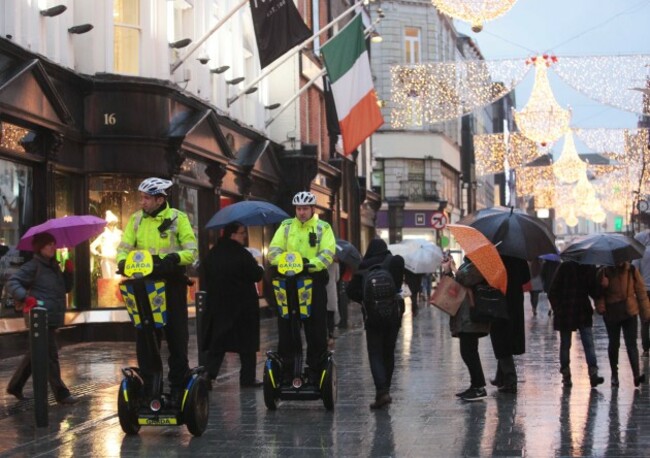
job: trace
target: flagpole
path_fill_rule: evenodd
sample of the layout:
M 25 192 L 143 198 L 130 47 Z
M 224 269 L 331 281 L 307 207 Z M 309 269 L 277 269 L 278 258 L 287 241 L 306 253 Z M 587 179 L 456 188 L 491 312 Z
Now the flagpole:
M 282 105 L 274 115 L 265 122 L 265 128 L 269 126 L 274 120 L 278 118 L 280 114 L 284 111 L 301 95 L 310 87 L 321 77 L 326 74 L 327 70 L 324 68 L 315 76 L 300 89 L 294 96 L 284 103 Z M 364 35 L 367 39 L 371 32 L 375 27 L 381 20 L 381 18 L 377 18 L 373 23 L 364 30 Z
M 232 16 L 240 9 L 247 4 L 249 0 L 243 0 L 230 11 L 220 20 L 198 41 L 190 47 L 184 56 L 177 59 L 171 66 L 170 74 L 173 74 L 176 69 L 200 46 L 215 32 Z
M 268 67 L 241 91 L 227 100 L 227 105 L 228 107 L 237 100 L 251 88 L 294 55 L 307 45 L 314 41 L 317 37 L 331 28 L 342 19 L 346 16 L 358 6 L 362 4 L 363 0 L 357 1 L 349 8 L 323 28 L 321 29 L 310 38 L 296 46 L 282 57 L 278 59 Z

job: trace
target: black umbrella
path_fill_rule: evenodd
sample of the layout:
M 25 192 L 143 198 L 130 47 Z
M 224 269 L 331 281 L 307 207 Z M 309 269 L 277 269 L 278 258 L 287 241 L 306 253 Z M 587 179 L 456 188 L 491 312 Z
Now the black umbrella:
M 536 217 L 510 207 L 492 207 L 475 212 L 461 219 L 458 223 L 473 227 L 478 230 L 497 246 L 497 250 L 500 254 L 534 261 L 540 255 L 556 252 L 555 237 L 546 224 Z
M 355 269 L 357 269 L 362 259 L 361 255 L 357 248 L 349 242 L 345 240 L 341 239 L 336 239 L 336 255 L 340 262 L 344 263 L 351 266 Z
M 620 234 L 591 234 L 577 239 L 563 250 L 560 255 L 563 260 L 570 260 L 581 264 L 604 265 L 614 266 L 622 262 L 638 259 L 643 257 L 645 249 L 644 245 L 631 237 Z

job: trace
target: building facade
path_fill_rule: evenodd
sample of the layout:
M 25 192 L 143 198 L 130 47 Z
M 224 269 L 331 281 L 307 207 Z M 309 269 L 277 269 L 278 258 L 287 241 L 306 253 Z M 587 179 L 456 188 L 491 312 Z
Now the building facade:
M 311 189 L 316 195 L 319 214 L 334 225 L 335 232 L 359 245 L 362 234 L 372 234 L 378 197 L 365 191 L 353 158 L 340 156 L 327 133 L 322 83 L 312 86 L 292 102 L 288 101 L 321 69 L 315 42 L 292 55 L 265 78 L 260 66 L 248 2 L 237 0 L 78 0 L 38 2 L 7 0 L 0 5 L 0 187 L 3 216 L 0 238 L 9 251 L 28 227 L 50 218 L 73 214 L 92 214 L 116 220 L 116 235 L 138 205 L 136 187 L 147 175 L 171 178 L 175 184 L 170 203 L 189 214 L 203 256 L 217 235 L 203 229 L 209 218 L 221 207 L 246 198 L 270 201 L 292 212 L 291 197 L 297 191 Z M 69 300 L 71 309 L 86 310 L 121 307 L 115 277 L 102 267 L 101 250 L 84 243 L 60 255 L 72 258 L 76 266 L 76 286 Z M 348 7 L 346 1 L 295 2 L 307 25 L 317 31 Z M 275 227 L 251 227 L 249 245 L 265 252 Z M 287 103 L 286 109 L 274 118 L 271 109 L 275 103 Z M 319 39 L 324 40 L 337 29 L 330 29 Z M 189 274 L 198 280 L 196 265 Z M 257 79 L 253 90 L 245 86 Z

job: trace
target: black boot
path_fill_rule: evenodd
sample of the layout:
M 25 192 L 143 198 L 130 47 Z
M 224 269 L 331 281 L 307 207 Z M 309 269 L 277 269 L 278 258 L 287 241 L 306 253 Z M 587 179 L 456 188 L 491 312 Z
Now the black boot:
M 562 367 L 560 371 L 562 375 L 562 382 L 565 387 L 572 387 L 571 372 L 569 367 Z
M 590 384 L 592 388 L 595 387 L 600 384 L 604 383 L 604 379 L 603 377 L 598 375 L 598 367 L 596 366 L 590 366 L 588 370 L 589 370 Z

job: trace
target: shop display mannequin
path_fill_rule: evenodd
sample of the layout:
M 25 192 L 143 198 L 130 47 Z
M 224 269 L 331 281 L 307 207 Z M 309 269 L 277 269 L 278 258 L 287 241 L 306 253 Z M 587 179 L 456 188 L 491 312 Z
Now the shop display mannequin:
M 105 218 L 107 222 L 105 229 L 90 245 L 90 250 L 93 255 L 100 257 L 101 278 L 109 279 L 118 277 L 116 260 L 117 248 L 121 241 L 122 231 L 117 227 L 118 217 L 112 212 L 107 209 Z

